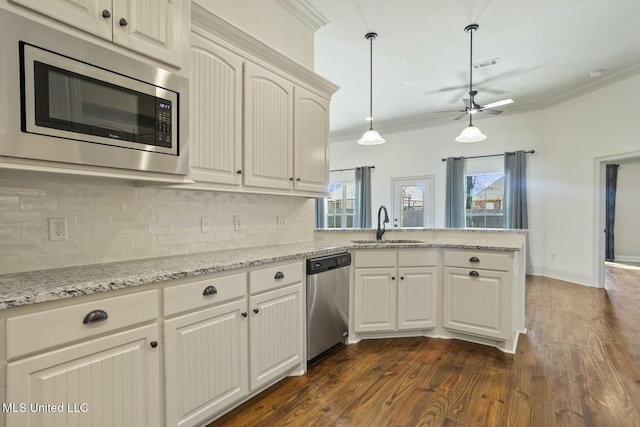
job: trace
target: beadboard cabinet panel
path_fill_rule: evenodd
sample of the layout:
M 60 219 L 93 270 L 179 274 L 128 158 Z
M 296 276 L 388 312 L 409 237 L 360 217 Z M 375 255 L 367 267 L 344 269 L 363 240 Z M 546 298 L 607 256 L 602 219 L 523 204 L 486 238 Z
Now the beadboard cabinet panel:
M 244 111 L 244 163 L 245 167 L 244 176 L 244 184 L 248 186 L 287 190 L 292 189 L 293 173 L 293 83 L 253 63 L 247 62 L 245 66 L 244 91 L 245 100 Z
M 329 144 L 328 140 L 329 120 L 329 101 L 301 87 L 295 87 L 294 148 L 294 189 L 322 193 L 328 191 L 329 179 Z
M 191 63 L 191 131 L 191 176 L 195 181 L 225 184 L 240 185 L 242 181 L 242 76 L 243 60 L 238 56 L 218 46 L 195 33 L 192 36 Z

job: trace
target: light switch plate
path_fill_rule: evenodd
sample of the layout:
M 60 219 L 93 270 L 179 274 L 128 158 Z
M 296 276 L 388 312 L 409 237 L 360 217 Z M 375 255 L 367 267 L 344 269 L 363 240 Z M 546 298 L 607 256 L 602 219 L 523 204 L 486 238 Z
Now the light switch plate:
M 240 231 L 244 230 L 244 219 L 242 215 L 238 215 L 234 216 L 234 230 L 236 231 Z
M 285 230 L 288 229 L 288 223 L 287 216 L 277 216 L 277 229 L 281 230 Z

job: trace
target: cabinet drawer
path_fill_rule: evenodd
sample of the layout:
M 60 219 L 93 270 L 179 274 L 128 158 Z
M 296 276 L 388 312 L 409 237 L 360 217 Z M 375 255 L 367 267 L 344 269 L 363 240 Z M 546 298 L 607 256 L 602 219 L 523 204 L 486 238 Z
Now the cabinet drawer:
M 433 249 L 416 249 L 412 250 L 398 251 L 398 267 L 405 267 L 436 266 L 438 259 L 438 251 Z
M 476 251 L 444 251 L 444 265 L 446 266 L 468 268 L 486 269 L 502 271 L 508 271 L 510 262 L 509 255 L 501 253 L 492 253 Z
M 100 300 L 11 318 L 7 320 L 7 348 L 8 360 L 27 354 L 74 341 L 88 338 L 148 321 L 158 318 L 158 304 L 157 291 L 154 290 Z M 82 322 L 89 313 L 97 313 L 98 309 L 107 314 L 108 318 L 86 324 Z
M 249 273 L 249 288 L 250 294 L 253 294 L 277 288 L 294 283 L 302 282 L 303 278 L 303 262 L 291 263 L 248 272 Z
M 164 315 L 167 316 L 181 312 L 220 303 L 244 296 L 247 291 L 247 281 L 246 272 L 236 274 L 197 281 L 181 285 L 172 286 L 165 288 L 163 292 L 164 300 Z
M 370 251 L 356 251 L 354 254 L 355 258 L 354 265 L 357 268 L 365 268 L 388 267 L 396 267 L 396 250 L 388 251 L 375 249 Z

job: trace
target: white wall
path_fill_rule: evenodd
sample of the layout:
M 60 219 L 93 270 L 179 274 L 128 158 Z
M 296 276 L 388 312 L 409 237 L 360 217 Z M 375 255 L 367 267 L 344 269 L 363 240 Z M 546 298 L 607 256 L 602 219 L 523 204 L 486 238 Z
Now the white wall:
M 640 152 L 640 101 L 638 95 L 640 91 L 640 74 L 549 109 L 545 111 L 545 196 L 545 249 L 546 255 L 544 275 L 587 285 L 597 285 L 597 273 L 598 265 L 594 260 L 603 226 L 597 223 L 598 200 L 601 190 L 598 183 L 599 167 L 597 160 L 604 157 L 614 158 L 635 151 Z M 550 260 L 553 253 L 556 260 Z
M 531 260 L 534 274 L 541 274 L 594 287 L 598 282 L 594 257 L 601 231 L 596 219 L 597 200 L 599 196 L 598 177 L 598 158 L 606 157 L 627 156 L 631 152 L 640 151 L 640 76 L 635 76 L 540 112 L 499 116 L 473 121 L 489 138 L 477 144 L 459 144 L 453 140 L 460 132 L 462 123 L 382 135 L 388 142 L 380 146 L 362 147 L 353 142 L 340 142 L 331 144 L 331 169 L 370 165 L 377 166 L 371 178 L 374 191 L 372 203 L 375 208 L 382 204 L 390 204 L 390 178 L 419 175 L 435 175 L 435 227 L 442 227 L 444 223 L 444 200 L 445 168 L 441 158 L 462 155 L 469 156 L 489 154 L 522 149 L 535 149 L 536 153 L 527 157 L 528 165 L 529 236 Z M 483 168 L 474 160 L 473 168 Z
M 193 0 L 215 14 L 258 39 L 304 66 L 312 70 L 314 69 L 314 31 L 304 24 L 281 6 L 274 0 Z
M 614 252 L 616 261 L 625 261 L 640 262 L 640 158 L 635 158 L 616 162 L 620 165 L 618 172 L 616 203 L 616 210 L 614 232 Z

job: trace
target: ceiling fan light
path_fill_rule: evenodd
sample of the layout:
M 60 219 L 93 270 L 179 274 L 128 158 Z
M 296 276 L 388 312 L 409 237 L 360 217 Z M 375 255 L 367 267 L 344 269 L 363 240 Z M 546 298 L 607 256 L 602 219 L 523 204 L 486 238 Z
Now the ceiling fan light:
M 382 144 L 386 141 L 379 135 L 380 134 L 376 131 L 372 129 L 365 132 L 360 140 L 357 141 L 358 144 L 365 145 L 377 145 Z
M 455 138 L 455 141 L 463 143 L 470 143 L 477 142 L 485 140 L 487 136 L 483 134 L 478 128 L 472 125 L 470 125 L 464 129 L 459 136 Z

